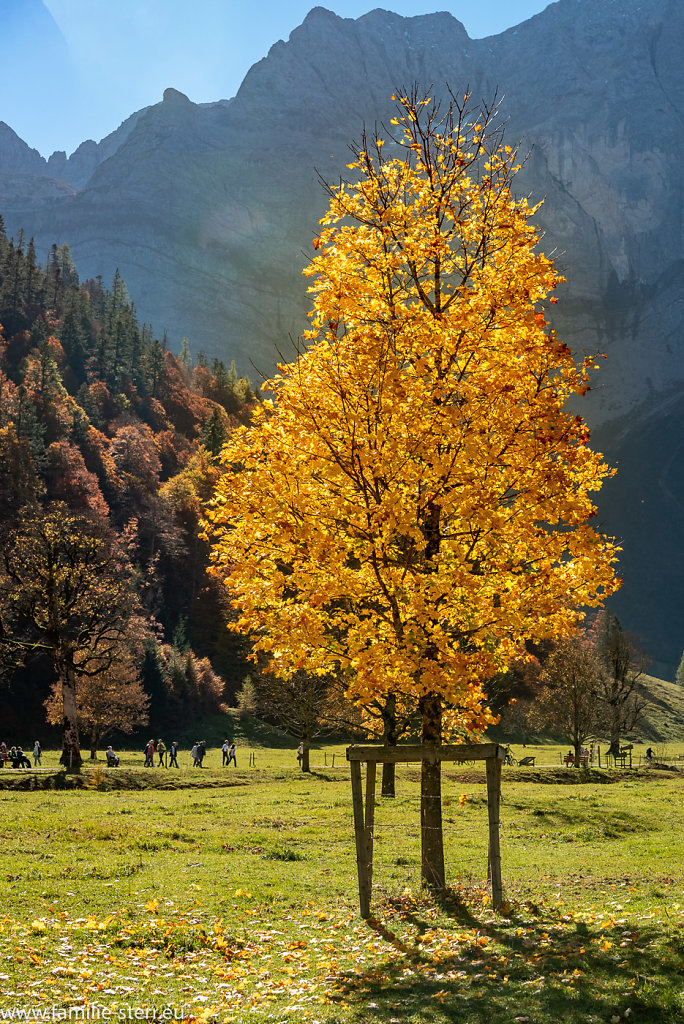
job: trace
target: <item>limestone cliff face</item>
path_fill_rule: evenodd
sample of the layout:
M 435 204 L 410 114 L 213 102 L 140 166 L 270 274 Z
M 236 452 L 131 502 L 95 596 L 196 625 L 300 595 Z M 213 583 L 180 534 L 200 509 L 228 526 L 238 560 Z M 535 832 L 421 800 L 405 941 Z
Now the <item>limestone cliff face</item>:
M 678 397 L 684 375 L 684 231 L 682 174 L 684 155 L 684 4 L 679 0 L 560 0 L 524 24 L 490 39 L 470 40 L 461 24 L 446 13 L 406 19 L 379 9 L 353 21 L 316 7 L 296 30 L 250 70 L 233 101 L 196 105 L 171 88 L 160 103 L 137 113 L 101 144 L 86 143 L 69 159 L 57 153 L 46 162 L 0 125 L 0 209 L 11 232 L 23 227 L 45 253 L 53 242 L 69 242 L 82 276 L 102 274 L 107 281 L 119 267 L 143 319 L 168 332 L 173 346 L 187 333 L 195 349 L 236 362 L 244 372 L 270 371 L 276 357 L 305 326 L 306 295 L 301 270 L 325 200 L 316 173 L 335 181 L 348 160 L 348 141 L 391 115 L 391 91 L 414 81 L 439 92 L 447 81 L 458 92 L 470 85 L 475 97 L 502 96 L 508 139 L 529 153 L 518 188 L 545 202 L 538 219 L 545 232 L 544 245 L 567 275 L 554 316 L 560 335 L 576 348 L 608 353 L 591 400 L 589 417 L 623 465 L 622 483 L 607 488 L 603 509 L 608 525 L 630 545 L 623 558 L 626 585 L 615 609 L 671 664 L 684 646 L 684 587 L 669 551 L 673 538 L 634 513 L 629 497 L 648 485 L 647 503 L 666 509 L 667 530 L 677 519 L 680 501 L 678 439 L 684 420 Z

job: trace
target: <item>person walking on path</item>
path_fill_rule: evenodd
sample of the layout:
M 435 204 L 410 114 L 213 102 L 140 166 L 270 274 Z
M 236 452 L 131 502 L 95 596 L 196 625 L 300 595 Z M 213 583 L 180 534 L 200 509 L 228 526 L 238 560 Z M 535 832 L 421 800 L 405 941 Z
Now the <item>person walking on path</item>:
M 228 754 L 229 750 L 229 745 L 228 740 L 225 740 L 221 748 L 222 752 L 222 766 L 226 766 L 229 762 Z
M 236 745 L 234 741 L 232 741 L 228 751 L 228 755 L 227 764 L 231 764 L 231 760 L 236 768 L 237 767 L 236 756 Z
M 170 751 L 169 767 L 179 767 L 177 760 L 178 746 L 178 742 L 174 740 L 171 744 Z
M 191 754 L 193 761 L 193 767 L 197 767 L 200 766 L 199 755 L 199 742 L 195 741 L 191 750 Z
M 159 755 L 159 760 L 158 764 L 161 768 L 165 766 L 165 761 L 166 749 L 162 739 L 160 738 L 157 742 L 157 746 L 156 748 Z
M 145 767 L 154 767 L 154 742 L 151 738 L 147 745 L 144 752 L 145 754 Z
M 297 749 L 297 759 L 300 766 L 302 762 L 304 753 L 304 746 L 302 741 L 299 745 Z
M 198 765 L 201 769 L 203 766 L 203 761 L 206 754 L 206 741 L 199 741 L 198 746 Z
M 40 744 L 38 740 L 36 740 L 34 746 L 33 751 L 34 767 L 41 766 L 41 758 L 42 752 Z

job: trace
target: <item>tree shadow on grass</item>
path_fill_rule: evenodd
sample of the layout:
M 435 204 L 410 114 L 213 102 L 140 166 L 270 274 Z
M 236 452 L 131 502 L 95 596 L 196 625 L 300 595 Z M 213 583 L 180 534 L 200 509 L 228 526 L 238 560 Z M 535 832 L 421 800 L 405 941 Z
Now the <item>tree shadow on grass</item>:
M 550 914 L 530 920 L 524 913 L 517 919 L 478 921 L 464 904 L 445 907 L 450 920 L 438 924 L 421 906 L 397 910 L 391 920 L 370 919 L 368 926 L 387 947 L 377 953 L 373 967 L 341 974 L 335 989 L 346 1004 L 344 1020 L 364 1024 L 395 1019 L 404 1024 L 426 1021 L 472 1024 L 507 1024 L 517 1018 L 535 1024 L 604 1024 L 614 1018 L 646 1024 L 680 1024 L 684 1017 L 681 970 L 684 947 L 683 936 L 652 924 L 633 932 L 624 923 L 602 928 L 600 923 L 564 922 Z

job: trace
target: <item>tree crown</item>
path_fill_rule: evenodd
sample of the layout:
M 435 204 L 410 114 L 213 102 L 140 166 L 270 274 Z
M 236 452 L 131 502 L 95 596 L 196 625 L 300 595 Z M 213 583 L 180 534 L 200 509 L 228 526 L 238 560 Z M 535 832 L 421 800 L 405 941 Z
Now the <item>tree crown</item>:
M 513 194 L 514 154 L 503 145 L 495 108 L 484 107 L 476 118 L 454 97 L 445 109 L 414 92 L 399 98 L 395 137 L 363 139 L 350 166 L 356 179 L 328 187 L 330 203 L 308 267 L 313 305 L 305 348 L 264 387 L 274 396 L 255 411 L 252 426 L 236 431 L 224 450 L 225 475 L 205 516 L 217 573 L 227 578 L 240 614 L 235 628 L 253 633 L 256 648 L 269 654 L 275 671 L 287 676 L 302 668 L 323 672 L 339 668 L 347 674 L 350 696 L 363 701 L 378 693 L 439 694 L 472 722 L 482 715 L 481 681 L 520 652 L 521 641 L 570 633 L 579 616 L 578 607 L 597 604 L 615 585 L 615 547 L 588 524 L 595 511 L 590 496 L 609 472 L 600 455 L 589 450 L 586 424 L 567 410 L 567 399 L 587 391 L 590 360 L 578 363 L 547 325 L 541 303 L 559 281 L 530 221 L 535 209 Z

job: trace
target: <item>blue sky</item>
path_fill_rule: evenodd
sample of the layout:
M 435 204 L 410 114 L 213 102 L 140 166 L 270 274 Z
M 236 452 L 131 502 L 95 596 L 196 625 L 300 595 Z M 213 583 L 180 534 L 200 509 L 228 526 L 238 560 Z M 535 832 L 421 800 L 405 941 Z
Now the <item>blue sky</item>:
M 316 3 L 284 0 L 0 0 L 0 37 L 8 38 L 10 25 L 18 44 L 3 49 L 3 79 L 14 84 L 0 92 L 0 120 L 6 121 L 26 142 L 46 156 L 58 148 L 70 153 L 87 138 L 98 140 L 116 128 L 130 113 L 161 99 L 164 89 L 170 85 L 186 93 L 195 103 L 233 97 L 250 66 L 266 55 L 273 42 L 287 38 Z M 434 0 L 368 0 L 332 0 L 321 4 L 341 16 L 355 18 L 380 5 L 405 17 L 446 10 L 462 21 L 472 38 L 496 34 L 544 10 L 549 0 Z

